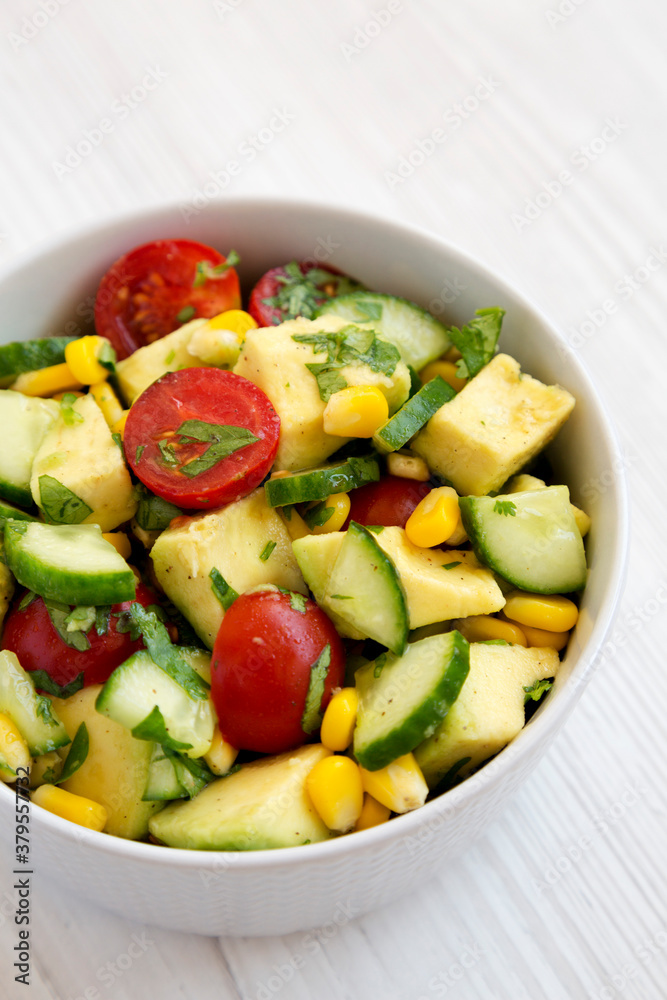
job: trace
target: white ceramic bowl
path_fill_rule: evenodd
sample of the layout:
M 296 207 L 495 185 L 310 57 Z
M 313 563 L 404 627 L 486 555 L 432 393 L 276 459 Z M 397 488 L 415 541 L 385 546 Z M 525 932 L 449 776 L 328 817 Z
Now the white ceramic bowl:
M 430 234 L 356 212 L 266 199 L 211 202 L 187 218 L 179 205 L 147 210 L 82 232 L 29 255 L 0 279 L 0 306 L 6 340 L 85 330 L 98 280 L 113 261 L 130 248 L 155 238 L 184 237 L 240 252 L 242 280 L 248 286 L 266 269 L 291 259 L 311 257 L 334 264 L 375 289 L 411 298 L 459 325 L 481 306 L 500 305 L 507 310 L 500 346 L 534 376 L 566 386 L 578 400 L 575 410 L 550 452 L 558 476 L 582 502 L 594 520 L 588 541 L 590 580 L 583 596 L 581 616 L 553 691 L 518 738 L 479 773 L 421 809 L 373 829 L 320 844 L 273 851 L 238 853 L 173 850 L 89 832 L 36 807 L 31 810 L 32 858 L 42 874 L 110 910 L 134 920 L 204 935 L 256 935 L 285 933 L 349 919 L 406 893 L 471 844 L 497 815 L 542 756 L 577 701 L 593 671 L 605 661 L 603 642 L 619 598 L 626 554 L 627 510 L 620 452 L 602 404 L 582 366 L 544 316 L 473 258 Z M 0 787 L 3 836 L 13 850 L 14 790 Z

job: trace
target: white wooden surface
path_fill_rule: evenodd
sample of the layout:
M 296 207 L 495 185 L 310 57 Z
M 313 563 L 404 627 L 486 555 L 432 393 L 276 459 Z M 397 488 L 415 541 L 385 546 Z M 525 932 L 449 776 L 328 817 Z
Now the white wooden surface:
M 0 266 L 46 238 L 127 209 L 178 197 L 186 207 L 207 182 L 209 193 L 297 195 L 370 209 L 430 228 L 475 253 L 537 301 L 560 325 L 591 370 L 620 431 L 632 493 L 634 531 L 627 589 L 609 654 L 554 748 L 496 825 L 449 871 L 434 873 L 432 883 L 400 903 L 335 929 L 263 940 L 202 939 L 132 925 L 53 889 L 44 877 L 35 889 L 31 986 L 15 985 L 9 866 L 0 871 L 0 981 L 8 998 L 248 998 L 295 1000 L 418 1000 L 422 998 L 654 998 L 667 996 L 666 757 L 664 634 L 667 560 L 664 495 L 667 465 L 665 421 L 667 232 L 664 56 L 667 10 L 655 0 L 466 0 L 337 0 L 227 0 L 180 3 L 175 0 L 5 0 L 0 11 L 2 154 L 0 161 Z M 79 164 L 66 154 L 105 120 L 107 131 Z M 235 176 L 222 174 L 231 159 L 241 163 Z M 443 142 L 424 143 L 436 128 Z

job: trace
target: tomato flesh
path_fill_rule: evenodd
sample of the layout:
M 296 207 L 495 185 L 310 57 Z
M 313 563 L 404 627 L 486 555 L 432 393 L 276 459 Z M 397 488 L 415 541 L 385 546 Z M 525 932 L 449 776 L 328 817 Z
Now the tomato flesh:
M 129 411 L 124 434 L 124 449 L 128 463 L 139 479 L 153 492 L 177 506 L 190 509 L 210 509 L 236 500 L 248 494 L 264 479 L 273 463 L 278 447 L 280 420 L 267 396 L 250 381 L 234 373 L 213 368 L 199 367 L 169 373 L 156 381 L 138 397 Z M 258 439 L 215 461 L 216 438 L 198 440 L 178 433 L 187 421 L 197 421 L 208 427 L 211 434 L 220 434 L 219 428 L 240 428 Z
M 301 745 L 312 737 L 302 729 L 302 719 L 313 666 L 328 645 L 330 649 L 330 661 L 320 704 L 322 712 L 330 699 L 333 689 L 344 684 L 345 656 L 342 642 L 330 620 L 312 600 L 275 590 L 264 590 L 241 594 L 225 614 L 213 649 L 211 693 L 223 737 L 237 748 L 266 753 L 279 753 Z
M 223 265 L 226 259 L 215 249 L 195 241 L 175 239 L 154 241 L 135 248 L 119 258 L 102 278 L 95 301 L 95 322 L 97 333 L 108 338 L 116 350 L 119 359 L 125 358 L 135 350 L 160 338 L 178 328 L 187 319 L 210 318 L 226 310 L 240 308 L 239 278 L 233 266 L 219 276 L 209 277 L 195 287 L 198 263 L 203 262 L 211 267 Z
M 353 490 L 349 494 L 351 505 L 350 512 L 344 526 L 345 530 L 348 526 L 351 519 L 363 525 L 376 525 L 405 527 L 406 522 L 417 505 L 431 490 L 430 483 L 388 475 L 376 483 L 371 483 Z
M 261 277 L 250 294 L 248 311 L 261 327 L 273 326 L 297 317 L 312 318 L 317 308 L 324 304 L 329 298 L 359 289 L 361 285 L 333 267 L 311 261 L 294 261 L 286 265 L 272 268 Z
M 57 685 L 66 686 L 83 673 L 83 686 L 105 682 L 115 668 L 136 651 L 144 647 L 141 637 L 132 641 L 129 631 L 119 631 L 119 615 L 128 610 L 132 601 L 125 602 L 111 606 L 107 633 L 99 635 L 94 625 L 87 633 L 89 649 L 79 650 L 68 645 L 60 636 L 41 597 L 35 597 L 23 610 L 17 605 L 6 618 L 1 648 L 13 651 L 25 671 L 44 670 Z M 135 600 L 145 607 L 157 602 L 156 595 L 148 588 L 138 583 Z

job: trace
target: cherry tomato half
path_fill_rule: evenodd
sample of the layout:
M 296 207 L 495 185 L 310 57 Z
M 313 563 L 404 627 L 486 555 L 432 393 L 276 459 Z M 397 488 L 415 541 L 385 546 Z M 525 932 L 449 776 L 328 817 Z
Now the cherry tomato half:
M 144 645 L 142 638 L 133 640 L 119 616 L 130 608 L 131 601 L 113 605 L 108 620 L 108 631 L 100 635 L 94 625 L 86 634 L 89 649 L 80 650 L 68 645 L 60 636 L 41 597 L 36 597 L 21 611 L 17 605 L 6 618 L 1 648 L 13 651 L 26 671 L 44 670 L 57 685 L 64 686 L 76 679 L 83 671 L 83 686 L 105 682 L 113 670 Z M 135 600 L 145 607 L 158 602 L 156 596 L 149 588 L 138 583 Z
M 363 288 L 360 283 L 329 266 L 310 261 L 293 262 L 271 269 L 262 276 L 253 289 L 250 295 L 248 311 L 262 328 L 277 324 L 297 317 L 312 318 L 316 310 L 330 298 Z
M 118 259 L 102 278 L 95 301 L 95 322 L 97 333 L 108 338 L 116 350 L 119 359 L 125 358 L 135 350 L 168 334 L 190 319 L 209 318 L 227 310 L 241 307 L 238 275 L 233 266 L 225 267 L 225 257 L 211 247 L 189 240 L 156 240 L 139 246 Z
M 323 711 L 330 699 L 333 689 L 342 685 L 344 678 L 345 656 L 342 642 L 330 620 L 311 599 L 277 590 L 265 590 L 246 593 L 237 598 L 225 614 L 213 649 L 211 693 L 223 737 L 236 748 L 268 753 L 279 753 L 303 744 L 311 736 L 301 728 L 313 667 L 321 657 L 320 664 L 327 676 L 312 688 L 320 698 L 315 710 Z
M 278 445 L 280 420 L 267 396 L 250 381 L 234 373 L 213 368 L 197 367 L 169 373 L 150 385 L 131 406 L 125 426 L 124 449 L 128 463 L 139 479 L 157 495 L 180 507 L 194 509 L 211 509 L 234 501 L 248 494 L 264 479 L 274 460 Z
M 429 483 L 388 475 L 375 482 L 352 490 L 349 494 L 351 505 L 350 512 L 344 526 L 346 530 L 351 519 L 363 525 L 379 525 L 404 527 L 411 514 L 422 498 L 431 491 Z

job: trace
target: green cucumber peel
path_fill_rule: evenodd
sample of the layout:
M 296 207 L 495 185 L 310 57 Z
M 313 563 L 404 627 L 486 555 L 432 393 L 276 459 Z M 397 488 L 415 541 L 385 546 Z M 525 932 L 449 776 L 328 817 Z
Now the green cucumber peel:
M 208 696 L 208 685 L 184 659 L 172 643 L 166 628 L 154 611 L 147 609 L 137 602 L 133 602 L 130 606 L 129 612 L 131 620 L 141 634 L 147 649 L 152 659 L 168 676 L 182 687 L 193 700 L 206 700 Z M 183 749 L 183 747 L 174 747 L 174 749 Z

